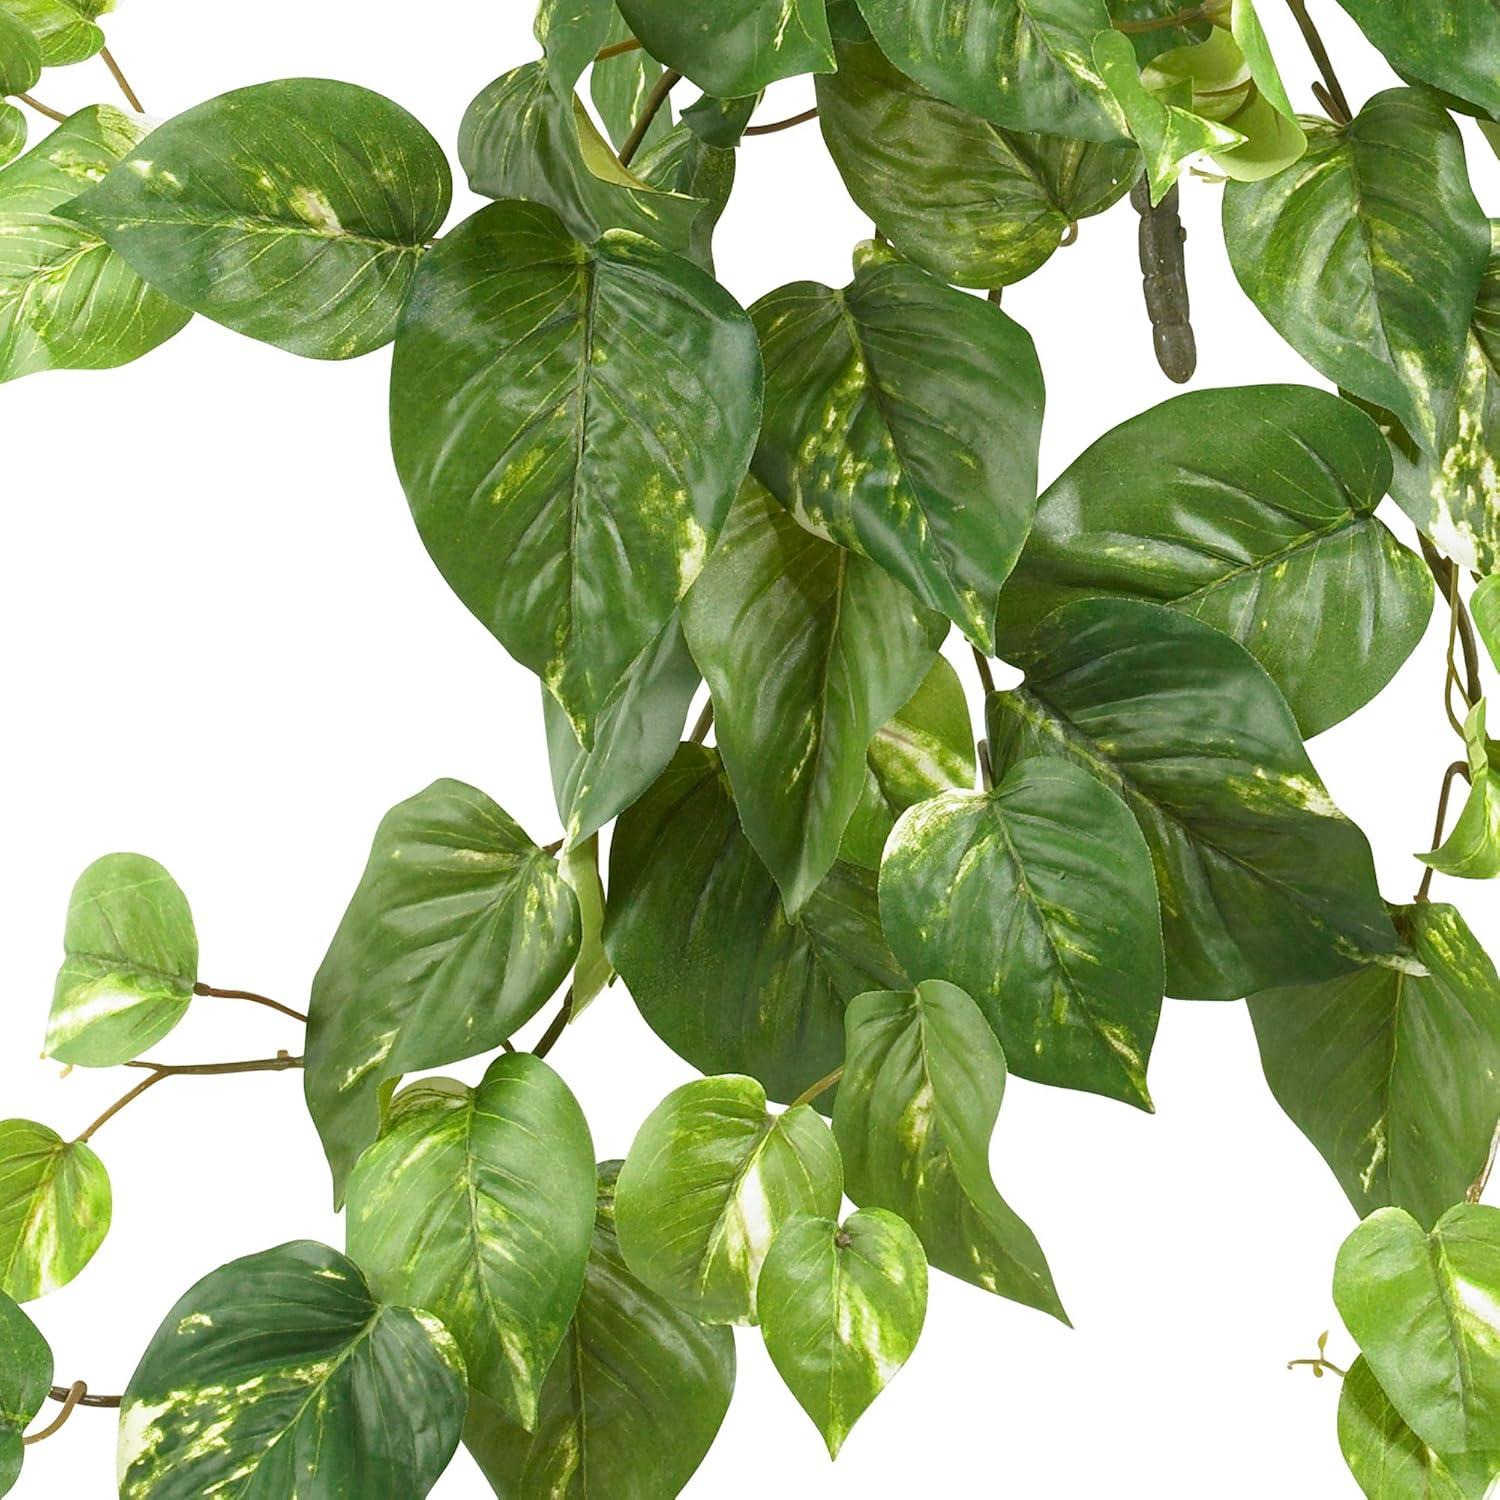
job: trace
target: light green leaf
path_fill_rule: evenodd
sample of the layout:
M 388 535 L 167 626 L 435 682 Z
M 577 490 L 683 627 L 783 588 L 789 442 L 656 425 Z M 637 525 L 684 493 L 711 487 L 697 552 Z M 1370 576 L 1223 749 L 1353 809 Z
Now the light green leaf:
M 577 956 L 581 934 L 577 903 L 552 858 L 542 852 L 505 812 L 482 793 L 457 781 L 440 781 L 388 812 L 379 827 L 360 883 L 313 983 L 306 1064 L 306 1096 L 333 1172 L 336 1200 L 359 1154 L 377 1137 L 380 1085 L 405 1073 L 446 1065 L 496 1048 L 542 1006 L 566 976 Z
M 993 650 L 999 590 L 1021 550 L 1035 507 L 1037 457 L 1044 400 L 1042 375 L 1030 336 L 995 305 L 958 292 L 874 244 L 857 255 L 855 281 L 842 291 L 803 281 L 771 293 L 752 308 L 766 369 L 765 415 L 754 467 L 759 478 L 808 528 L 878 563 L 928 607 L 952 618 L 981 650 Z
M 885 1208 L 903 1217 L 918 1233 L 930 1264 L 974 1284 L 1067 1321 L 1044 1256 L 1031 1231 L 1000 1196 L 989 1173 L 989 1146 L 1008 1077 L 1004 1054 L 978 1007 L 962 990 L 941 980 L 921 982 L 914 993 L 874 992 L 859 997 L 847 1010 L 848 1053 L 834 1111 L 834 1131 L 844 1159 L 848 1195 L 864 1208 Z
M 28 26 L 18 19 L 0 0 L 0 97 L 11 96 L 29 91 L 40 77 L 42 69 L 41 49 L 37 39 Z
M 68 1143 L 44 1125 L 21 1119 L 0 1120 L 0 1291 L 17 1302 L 32 1301 L 69 1283 L 88 1263 L 108 1233 L 112 1207 L 110 1183 L 102 1163 L 90 1147 L 79 1141 Z
M 597 833 L 561 856 L 561 873 L 577 899 L 580 916 L 581 938 L 571 986 L 570 1020 L 576 1020 L 614 978 L 614 972 L 602 945 L 605 895 L 599 868 L 599 843 Z
M 571 1092 L 545 1063 L 528 1053 L 498 1057 L 476 1090 L 438 1097 L 402 1111 L 387 1133 L 361 1156 L 348 1183 L 348 1251 L 381 1299 L 424 1308 L 442 1320 L 461 1350 L 470 1383 L 529 1430 L 536 1425 L 541 1384 L 562 1342 L 581 1290 L 594 1213 L 595 1167 L 588 1125 Z
M 781 887 L 786 913 L 794 918 L 830 872 L 866 781 L 868 750 L 878 729 L 920 686 L 948 629 L 946 619 L 927 610 L 877 565 L 809 533 L 752 480 L 747 482 L 712 555 L 683 606 L 683 624 L 690 648 L 713 693 L 716 739 L 746 835 Z
M 708 555 L 747 469 L 759 420 L 761 379 L 753 326 L 727 293 L 698 268 L 633 235 L 611 232 L 590 248 L 573 239 L 552 211 L 522 202 L 484 208 L 439 245 L 424 266 L 400 329 L 392 376 L 392 439 L 397 465 L 424 542 L 453 589 L 517 659 L 537 672 L 567 713 L 582 744 L 593 746 L 598 720 L 641 653 L 657 640 Z
M 1500 55 L 1500 4 L 1495 0 L 1403 0 L 1399 5 L 1383 0 L 1339 0 L 1341 4 L 1398 72 L 1456 96 L 1490 113 L 1500 113 L 1500 75 L 1494 63 Z
M 8 102 L 0 102 L 0 168 L 14 160 L 25 147 L 29 130 L 27 118 L 20 109 Z M 0 300 L 4 297 L 3 284 L 0 284 Z M 0 319 L 5 315 L 0 310 Z M 1 309 L 4 301 L 0 301 Z
M 1475 625 L 1496 669 L 1500 672 L 1500 575 L 1492 575 L 1482 580 L 1474 590 L 1470 600 L 1470 608 Z
M 1030 134 L 1005 129 L 933 96 L 897 70 L 872 42 L 838 45 L 839 71 L 816 80 L 822 132 L 851 197 L 905 257 L 942 278 L 966 287 L 995 288 L 1023 280 L 1048 260 L 1077 221 L 1104 211 L 1128 192 L 1141 166 L 1134 144 L 1099 144 L 1053 134 Z
M 1467 182 L 1461 137 L 1447 113 L 1424 91 L 1397 89 L 1376 95 L 1348 128 L 1309 124 L 1309 152 L 1296 166 L 1259 183 L 1231 183 L 1225 192 L 1224 227 L 1231 260 L 1243 289 L 1288 342 L 1329 380 L 1394 412 L 1411 433 L 1430 447 L 1438 440 L 1440 403 L 1460 378 L 1469 322 L 1490 250 L 1489 226 Z
M 762 1086 L 750 1077 L 729 1075 L 699 1079 L 670 1093 L 643 1123 L 619 1174 L 616 1203 L 618 1240 L 629 1270 L 644 1283 L 709 1323 L 755 1323 L 756 1287 L 762 1264 L 780 1229 L 800 1215 L 836 1216 L 842 1196 L 842 1174 L 838 1149 L 826 1124 L 809 1104 L 771 1115 Z
M 1029 754 L 1057 755 L 1083 765 L 1126 800 L 1151 847 L 1160 892 L 1166 949 L 1168 994 L 1185 999 L 1232 999 L 1259 988 L 1329 979 L 1400 945 L 1379 896 L 1368 843 L 1334 804 L 1306 753 L 1289 707 L 1263 669 L 1229 636 L 1174 610 L 1130 599 L 1076 599 L 1050 614 L 1014 659 L 1028 673 L 1023 687 L 991 697 L 988 713 L 992 759 L 998 776 Z
M 1341 1247 L 1335 1272 L 1334 1297 L 1340 1313 L 1393 1406 L 1421 1440 L 1440 1454 L 1493 1448 L 1500 1429 L 1500 1208 L 1462 1203 L 1448 1211 L 1429 1234 L 1410 1215 L 1397 1208 L 1384 1208 L 1366 1219 Z
M 1013 651 L 1052 609 L 1073 598 L 1108 595 L 1154 600 L 1214 625 L 1250 651 L 1277 683 L 1307 736 L 1319 733 L 1365 704 L 1387 684 L 1421 639 L 1431 613 L 1433 593 L 1430 571 L 1374 515 L 1391 479 L 1388 448 L 1376 426 L 1355 407 L 1327 393 L 1303 386 L 1262 386 L 1188 392 L 1135 417 L 1095 442 L 1044 494 L 1027 544 L 1002 596 L 1000 649 Z
M 1464 720 L 1470 790 L 1462 811 L 1441 848 L 1433 853 L 1419 853 L 1417 857 L 1441 873 L 1465 879 L 1493 879 L 1500 875 L 1500 745 L 1486 734 L 1487 700 L 1480 700 Z
M 73 888 L 64 936 L 66 958 L 57 977 L 44 1054 L 70 1065 L 109 1067 L 133 1060 L 171 1031 L 187 1012 L 197 979 L 198 942 L 188 901 L 168 872 L 158 862 L 138 854 L 110 854 L 92 863 Z
M 54 212 L 104 176 L 146 135 L 143 124 L 110 107 L 94 106 L 76 113 L 22 157 L 0 171 L 0 381 L 55 368 L 111 368 L 138 358 L 180 331 L 192 314 L 149 286 L 99 236 Z
M 168 1313 L 128 1384 L 121 1414 L 118 1463 L 121 1500 L 193 1500 L 209 1495 L 273 1496 L 313 1500 L 418 1500 L 429 1493 L 457 1448 L 466 1411 L 465 1368 L 453 1338 L 431 1314 L 378 1302 L 351 1261 L 320 1244 L 297 1242 L 231 1262 L 199 1281 Z
M 735 1377 L 734 1336 L 729 1328 L 707 1326 L 640 1282 L 626 1267 L 615 1234 L 615 1185 L 619 1162 L 600 1165 L 598 1210 L 583 1291 L 567 1336 L 543 1386 L 535 1435 L 526 1433 L 483 1397 L 473 1398 L 464 1440 L 497 1493 L 509 1500 L 578 1500 L 606 1494 L 612 1500 L 671 1500 L 681 1492 L 712 1444 L 728 1408 Z
M 906 983 L 880 930 L 874 874 L 841 861 L 794 919 L 787 917 L 775 882 L 744 834 L 717 752 L 686 744 L 649 793 L 622 817 L 612 839 L 605 947 L 646 1021 L 663 1041 L 700 1071 L 751 1073 L 779 1102 L 793 1099 L 839 1064 L 844 1052 L 843 1009 L 850 999 L 871 987 Z
M 562 98 L 571 99 L 577 82 L 601 48 L 612 39 L 619 18 L 612 0 L 539 0 L 534 25 L 534 36 L 544 52 L 549 76 Z
M 786 1384 L 823 1435 L 831 1457 L 836 1457 L 854 1424 L 904 1364 L 917 1343 L 925 1316 L 928 1286 L 927 1266 L 921 1241 L 901 1217 L 880 1209 L 863 1209 L 840 1224 L 829 1218 L 799 1218 L 778 1232 L 763 1266 L 759 1284 L 758 1305 L 766 1348 Z
M 1164 982 L 1160 915 L 1150 853 L 1129 809 L 1111 789 L 1077 765 L 1037 758 L 1016 765 L 992 792 L 948 792 L 905 812 L 886 847 L 879 888 L 883 927 L 907 973 L 948 980 L 976 1000 L 1019 1076 L 1065 1087 L 1086 1089 L 1150 1109 L 1147 1065 L 1159 1018 Z
M 1500 975 L 1457 911 L 1446 905 L 1420 903 L 1393 912 L 1412 953 L 1317 985 L 1267 991 L 1251 997 L 1249 1006 L 1268 1083 L 1281 1106 L 1322 1154 L 1361 1216 L 1386 1205 L 1403 1208 L 1428 1226 L 1462 1196 L 1483 1171 L 1500 1117 Z
M 105 44 L 104 34 L 94 21 L 111 7 L 113 0 L 0 0 L 0 10 L 27 27 L 40 45 L 42 61 L 46 67 L 63 66 L 83 61 L 96 55 Z
M 440 230 L 452 198 L 447 158 L 421 124 L 392 101 L 355 85 L 319 79 L 291 79 L 235 90 L 181 114 L 158 128 L 100 183 L 62 211 L 64 217 L 101 235 L 137 272 L 168 297 L 241 333 L 310 357 L 342 360 L 389 343 L 426 244 Z
M 25 1313 L 7 1296 L 0 1292 L 0 1497 L 12 1491 L 22 1469 L 24 1432 L 46 1402 L 53 1378 L 53 1357 L 48 1344 Z

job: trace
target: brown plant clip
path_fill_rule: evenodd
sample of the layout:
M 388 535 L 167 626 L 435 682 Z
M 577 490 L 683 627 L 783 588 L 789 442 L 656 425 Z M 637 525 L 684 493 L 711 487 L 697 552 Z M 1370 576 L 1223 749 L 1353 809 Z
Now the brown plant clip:
M 1152 206 L 1149 179 L 1142 175 L 1132 191 L 1130 200 L 1140 215 L 1139 256 L 1147 309 L 1151 320 L 1157 361 L 1164 373 L 1175 383 L 1186 383 L 1196 371 L 1197 360 L 1196 340 L 1191 325 L 1184 244 L 1187 236 L 1179 216 L 1179 193 L 1175 183 L 1158 205 Z

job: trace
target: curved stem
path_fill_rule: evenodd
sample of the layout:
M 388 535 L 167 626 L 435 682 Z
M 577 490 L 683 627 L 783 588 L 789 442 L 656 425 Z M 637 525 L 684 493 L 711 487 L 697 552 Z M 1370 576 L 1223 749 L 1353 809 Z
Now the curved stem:
M 574 989 L 570 986 L 562 1006 L 533 1050 L 533 1055 L 539 1058 L 545 1058 L 565 1031 L 572 1015 L 575 994 Z
M 193 994 L 200 996 L 248 1001 L 272 1009 L 305 1024 L 309 1017 L 304 1013 L 275 1000 L 257 993 L 243 990 L 218 988 L 199 983 L 194 985 Z
M 14 97 L 20 102 L 37 112 L 58 122 L 64 122 L 69 118 L 66 114 L 49 106 L 27 93 L 18 93 Z
M 1289 1370 L 1301 1367 L 1308 1367 L 1313 1369 L 1316 1376 L 1320 1378 L 1326 1371 L 1343 1378 L 1348 1372 L 1322 1357 L 1317 1358 L 1301 1359 L 1289 1361 L 1287 1366 Z
M 705 704 L 693 729 L 690 736 L 690 742 L 696 744 L 703 744 L 714 721 L 714 706 L 711 697 Z
M 1224 0 L 1208 0 L 1208 3 L 1195 5 L 1166 16 L 1133 21 L 1116 19 L 1113 23 L 1114 29 L 1126 34 L 1144 34 L 1166 29 L 1173 29 L 1213 20 L 1229 8 Z
M 814 107 L 794 116 L 764 125 L 751 125 L 742 132 L 746 136 L 760 136 L 774 134 L 808 122 L 817 118 L 819 114 L 818 108 Z
M 223 1076 L 243 1073 L 285 1071 L 302 1067 L 305 1059 L 281 1051 L 274 1058 L 210 1064 L 161 1064 L 146 1060 L 129 1061 L 124 1066 L 148 1071 L 149 1076 L 116 1101 L 75 1139 L 75 1144 L 87 1142 L 96 1132 L 136 1099 L 167 1078 L 187 1076 Z
M 794 1099 L 788 1108 L 793 1109 L 810 1104 L 842 1079 L 844 1072 L 844 1064 L 840 1066 L 819 1080 Z
M 971 646 L 974 659 L 986 697 L 992 696 L 996 691 L 996 686 L 988 658 L 976 647 Z
M 1422 554 L 1440 590 L 1448 601 L 1453 616 L 1450 633 L 1450 669 L 1470 709 L 1483 697 L 1483 684 L 1478 643 L 1470 613 L 1459 593 L 1460 571 L 1457 566 L 1440 554 L 1426 536 L 1418 534 Z M 1457 663 L 1452 660 L 1452 640 L 1455 635 L 1462 650 L 1464 671 L 1459 679 Z
M 145 114 L 144 107 L 139 98 L 107 46 L 102 48 L 99 55 L 132 108 L 137 113 Z
M 594 60 L 595 64 L 642 49 L 642 43 L 633 37 L 605 47 L 596 54 Z
M 646 100 L 641 113 L 619 153 L 619 161 L 622 167 L 628 167 L 638 152 L 651 126 L 676 84 L 681 81 L 682 74 L 673 69 L 667 69 L 663 73 Z
M 1457 776 L 1468 776 L 1467 762 L 1456 762 L 1448 767 L 1443 779 L 1431 848 L 1432 853 L 1441 848 L 1452 786 Z M 1415 898 L 1417 902 L 1424 902 L 1428 900 L 1435 869 L 1430 864 L 1426 869 Z
M 1336 123 L 1346 125 L 1352 122 L 1354 116 L 1346 95 L 1334 69 L 1329 53 L 1307 9 L 1306 0 L 1287 0 L 1308 47 L 1322 75 L 1329 99 L 1334 107 L 1332 112 Z
M 43 1441 L 52 1436 L 63 1427 L 86 1394 L 86 1386 L 82 1381 L 74 1383 L 65 1395 L 60 1413 L 50 1424 L 33 1434 L 26 1435 L 23 1439 L 23 1446 L 29 1446 Z
M 85 1143 L 100 1129 L 122 1110 L 150 1089 L 163 1081 L 168 1075 L 162 1071 L 153 1071 L 151 1075 L 116 1101 L 76 1137 L 74 1144 Z
M 84 1394 L 78 1398 L 76 1404 L 85 1408 L 108 1409 L 117 1409 L 122 1405 L 123 1397 L 116 1395 L 100 1395 Z M 68 1400 L 71 1389 L 54 1385 L 49 1392 L 49 1399 L 60 1402 Z

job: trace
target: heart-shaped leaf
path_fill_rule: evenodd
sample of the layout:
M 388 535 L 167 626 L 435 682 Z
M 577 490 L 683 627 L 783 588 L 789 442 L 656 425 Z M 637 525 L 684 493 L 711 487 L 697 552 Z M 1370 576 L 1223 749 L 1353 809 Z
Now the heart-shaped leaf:
M 50 1347 L 32 1322 L 14 1301 L 0 1292 L 0 1497 L 10 1492 L 20 1475 L 24 1451 L 23 1438 L 26 1429 L 46 1402 L 53 1378 L 53 1359 Z
M 112 7 L 113 0 L 0 0 L 0 10 L 21 23 L 32 33 L 39 45 L 43 64 L 50 68 L 78 63 L 94 56 L 104 47 L 104 33 L 95 23 L 98 17 Z
M 33 1300 L 66 1285 L 88 1264 L 108 1232 L 112 1208 L 110 1181 L 98 1156 L 82 1141 L 66 1142 L 47 1126 L 23 1119 L 0 1120 L 0 1291 L 19 1303 Z
M 1492 114 L 1500 114 L 1500 80 L 1493 62 L 1500 53 L 1500 4 L 1495 0 L 1472 0 L 1461 5 L 1442 0 L 1405 0 L 1398 6 L 1378 0 L 1338 0 L 1397 71 L 1455 96 Z

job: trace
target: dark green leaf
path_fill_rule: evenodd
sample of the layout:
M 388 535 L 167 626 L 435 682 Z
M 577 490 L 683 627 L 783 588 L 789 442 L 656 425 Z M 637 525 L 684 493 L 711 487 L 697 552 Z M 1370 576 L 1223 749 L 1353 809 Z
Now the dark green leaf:
M 661 79 L 663 67 L 645 48 L 637 48 L 594 65 L 590 80 L 591 97 L 612 143 L 617 150 L 623 147 L 643 115 L 653 89 Z M 643 151 L 660 143 L 673 129 L 671 106 L 669 102 L 658 110 L 638 148 Z M 612 21 L 600 47 L 627 41 L 632 35 L 630 26 L 611 3 Z
M 1385 0 L 1339 0 L 1397 71 L 1455 95 L 1492 114 L 1500 113 L 1500 72 L 1495 63 L 1500 56 L 1500 4 L 1495 0 L 1404 0 L 1398 5 Z
M 1440 872 L 1457 878 L 1492 879 L 1500 875 L 1500 745 L 1486 733 L 1487 703 L 1482 698 L 1473 708 L 1465 720 L 1469 791 L 1463 807 L 1446 840 L 1435 853 L 1419 853 L 1418 858 Z
M 0 97 L 16 95 L 30 90 L 40 77 L 42 69 L 41 47 L 31 29 L 0 3 Z
M 1145 66 L 1161 53 L 1183 46 L 1207 40 L 1214 24 L 1207 20 L 1196 20 L 1188 23 L 1171 26 L 1159 26 L 1129 34 L 1141 67 Z M 1181 15 L 1187 9 L 1177 0 L 1107 0 L 1107 6 L 1112 22 L 1129 24 L 1155 22 Z
M 738 145 L 762 97 L 758 92 L 737 98 L 725 99 L 706 94 L 681 112 L 681 121 L 710 146 L 728 149 Z
M 1028 673 L 1023 687 L 993 696 L 988 707 L 991 749 L 997 776 L 1026 756 L 1040 752 L 1076 760 L 1125 798 L 1151 847 L 1160 891 L 1166 948 L 1168 993 L 1183 999 L 1232 999 L 1259 988 L 1328 979 L 1399 945 L 1378 893 L 1369 844 L 1336 807 L 1306 753 L 1290 710 L 1263 668 L 1229 636 L 1174 610 L 1136 600 L 1077 599 L 1050 614 L 1015 659 Z
M 67 1143 L 45 1125 L 22 1119 L 0 1120 L 0 1292 L 20 1303 L 34 1300 L 67 1284 L 88 1264 L 108 1233 L 112 1209 L 110 1182 L 102 1163 L 90 1147 L 82 1142 Z
M 53 1379 L 53 1357 L 47 1343 L 26 1314 L 7 1296 L 0 1292 L 0 1497 L 12 1491 L 22 1469 L 24 1431 L 45 1404 Z
M 46 67 L 55 67 L 81 62 L 96 55 L 103 48 L 105 40 L 102 30 L 94 23 L 100 15 L 112 7 L 113 0 L 0 0 L 0 10 L 21 23 L 33 34 L 40 46 L 41 60 Z
M 601 48 L 614 38 L 619 19 L 613 0 L 539 0 L 534 25 L 534 35 L 544 51 L 548 74 L 559 93 L 564 99 L 571 99 L 575 85 Z
M 635 159 L 631 168 L 655 190 L 688 196 L 699 205 L 682 253 L 709 272 L 714 270 L 712 246 L 714 231 L 729 201 L 736 174 L 735 152 L 710 146 L 686 125 L 678 125 Z

